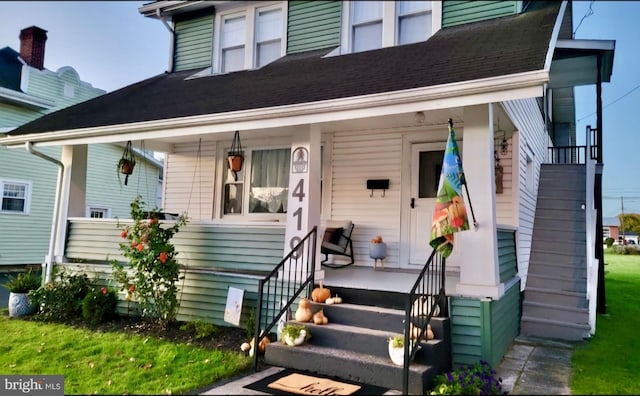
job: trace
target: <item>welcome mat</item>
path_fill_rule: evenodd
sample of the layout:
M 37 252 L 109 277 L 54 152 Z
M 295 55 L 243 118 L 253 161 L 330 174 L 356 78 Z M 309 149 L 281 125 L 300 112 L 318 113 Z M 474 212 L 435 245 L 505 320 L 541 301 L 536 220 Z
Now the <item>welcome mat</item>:
M 358 383 L 354 381 L 346 380 L 293 369 L 284 369 L 277 373 L 250 384 L 243 387 L 275 395 L 382 395 L 389 389 L 371 385 Z

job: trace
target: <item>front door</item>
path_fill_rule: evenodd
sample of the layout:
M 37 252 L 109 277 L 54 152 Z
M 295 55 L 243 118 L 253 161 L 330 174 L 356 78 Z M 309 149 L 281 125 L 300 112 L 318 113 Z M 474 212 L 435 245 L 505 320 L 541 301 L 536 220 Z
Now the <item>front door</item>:
M 439 143 L 416 143 L 411 146 L 411 176 L 409 220 L 410 224 L 409 241 L 409 266 L 417 265 L 423 267 L 432 251 L 429 244 L 433 211 L 435 204 L 445 148 L 445 142 Z

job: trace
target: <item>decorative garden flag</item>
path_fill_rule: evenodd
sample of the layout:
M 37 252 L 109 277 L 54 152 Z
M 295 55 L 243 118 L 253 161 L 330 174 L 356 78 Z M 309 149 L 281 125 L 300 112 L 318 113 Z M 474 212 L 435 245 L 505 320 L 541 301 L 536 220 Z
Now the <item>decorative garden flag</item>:
M 443 257 L 447 257 L 452 253 L 455 232 L 469 230 L 469 224 L 462 194 L 462 186 L 465 182 L 459 151 L 455 138 L 455 134 L 451 121 L 449 127 L 449 135 L 445 151 L 433 216 L 430 245 Z

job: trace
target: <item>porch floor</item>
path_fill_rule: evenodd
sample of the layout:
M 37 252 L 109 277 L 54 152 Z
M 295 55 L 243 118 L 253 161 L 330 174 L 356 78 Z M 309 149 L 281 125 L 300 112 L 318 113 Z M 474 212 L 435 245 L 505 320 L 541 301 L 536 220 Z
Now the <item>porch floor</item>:
M 393 268 L 378 269 L 374 271 L 373 266 L 357 266 L 356 264 L 343 268 L 335 269 L 323 267 L 324 273 L 324 284 L 341 287 L 355 288 L 369 290 L 376 290 L 408 293 L 416 280 L 419 273 L 419 270 L 409 270 Z

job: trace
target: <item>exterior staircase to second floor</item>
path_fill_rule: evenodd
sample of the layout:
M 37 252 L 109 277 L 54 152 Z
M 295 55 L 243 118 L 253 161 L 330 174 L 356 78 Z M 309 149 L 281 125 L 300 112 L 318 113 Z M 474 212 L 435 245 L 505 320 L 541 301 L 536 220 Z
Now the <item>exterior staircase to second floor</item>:
M 403 388 L 403 367 L 393 364 L 388 353 L 388 337 L 403 334 L 405 313 L 404 308 L 405 294 L 400 293 L 341 288 L 331 288 L 332 292 L 339 294 L 345 303 L 330 305 L 312 303 L 312 311 L 323 309 L 325 316 L 330 320 L 328 325 L 315 325 L 311 323 L 304 323 L 311 335 L 311 339 L 303 345 L 291 347 L 278 342 L 267 344 L 264 358 L 265 364 L 296 369 L 399 391 Z M 449 370 L 451 365 L 450 328 L 449 318 L 432 318 L 431 323 L 435 338 L 421 343 L 420 348 L 410 366 L 409 375 L 409 394 L 423 394 L 432 387 L 434 377 Z
M 589 337 L 590 330 L 587 294 L 586 222 L 585 218 L 586 172 L 585 165 L 569 164 L 543 164 L 541 170 L 529 265 L 524 296 L 520 335 L 576 341 Z

